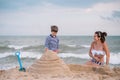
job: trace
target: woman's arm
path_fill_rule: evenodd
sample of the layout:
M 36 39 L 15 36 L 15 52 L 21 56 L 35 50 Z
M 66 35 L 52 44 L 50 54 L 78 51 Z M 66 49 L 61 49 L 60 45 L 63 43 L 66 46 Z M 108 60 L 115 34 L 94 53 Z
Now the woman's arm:
M 110 55 L 110 53 L 106 42 L 104 42 L 103 47 L 106 54 L 106 65 L 110 64 L 109 63 Z
M 92 55 L 91 51 L 93 48 L 93 43 L 92 41 L 91 46 L 89 52 L 89 56 L 92 58 L 94 58 L 93 53 Z

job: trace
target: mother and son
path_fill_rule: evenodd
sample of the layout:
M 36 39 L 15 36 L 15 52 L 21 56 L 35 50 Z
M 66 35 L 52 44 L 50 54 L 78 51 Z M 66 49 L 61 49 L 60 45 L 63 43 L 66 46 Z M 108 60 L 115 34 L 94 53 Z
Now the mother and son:
M 109 63 L 110 55 L 108 47 L 106 43 L 105 38 L 107 35 L 107 33 L 106 32 L 96 31 L 94 34 L 94 40 L 91 44 L 90 50 L 89 51 L 89 55 L 92 59 L 86 63 L 87 65 L 100 66 L 104 65 L 104 57 L 106 54 L 106 65 L 110 64 Z M 58 27 L 54 25 L 52 26 L 51 27 L 51 34 L 46 38 L 45 45 L 45 51 L 51 50 L 57 53 L 58 53 L 59 45 L 59 40 L 57 36 L 58 28 Z

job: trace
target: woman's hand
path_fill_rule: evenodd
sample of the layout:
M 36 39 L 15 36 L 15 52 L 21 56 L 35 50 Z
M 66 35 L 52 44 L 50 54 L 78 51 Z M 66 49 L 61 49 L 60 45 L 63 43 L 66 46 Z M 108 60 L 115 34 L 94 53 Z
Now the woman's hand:
M 100 61 L 100 59 L 98 57 L 94 56 L 94 58 L 96 61 Z

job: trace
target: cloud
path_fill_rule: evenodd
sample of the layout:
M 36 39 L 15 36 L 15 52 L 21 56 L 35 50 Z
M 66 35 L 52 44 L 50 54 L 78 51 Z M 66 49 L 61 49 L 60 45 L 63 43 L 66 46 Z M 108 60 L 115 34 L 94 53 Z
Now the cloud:
M 100 15 L 101 19 L 105 20 L 114 21 L 112 17 L 107 17 L 101 16 Z
M 112 15 L 112 17 L 116 18 L 120 18 L 120 11 L 114 11 Z
M 99 16 L 104 20 L 113 21 L 119 23 L 120 23 L 120 11 L 113 11 L 111 15 L 109 16 Z
M 99 15 L 100 18 L 104 20 L 112 21 L 117 22 L 119 23 L 120 21 L 120 1 L 116 2 L 112 2 L 106 3 L 99 3 L 95 5 L 94 5 L 90 8 L 88 10 L 89 13 L 93 13 Z

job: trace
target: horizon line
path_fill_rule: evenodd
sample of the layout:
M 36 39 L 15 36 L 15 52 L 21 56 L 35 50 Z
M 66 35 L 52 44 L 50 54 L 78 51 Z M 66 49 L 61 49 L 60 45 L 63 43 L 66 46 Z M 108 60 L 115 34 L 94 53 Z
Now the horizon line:
M 0 35 L 1 36 L 48 36 L 50 34 L 46 35 Z M 94 36 L 92 35 L 56 35 L 59 36 Z M 110 36 L 120 36 L 120 35 L 107 35 Z

